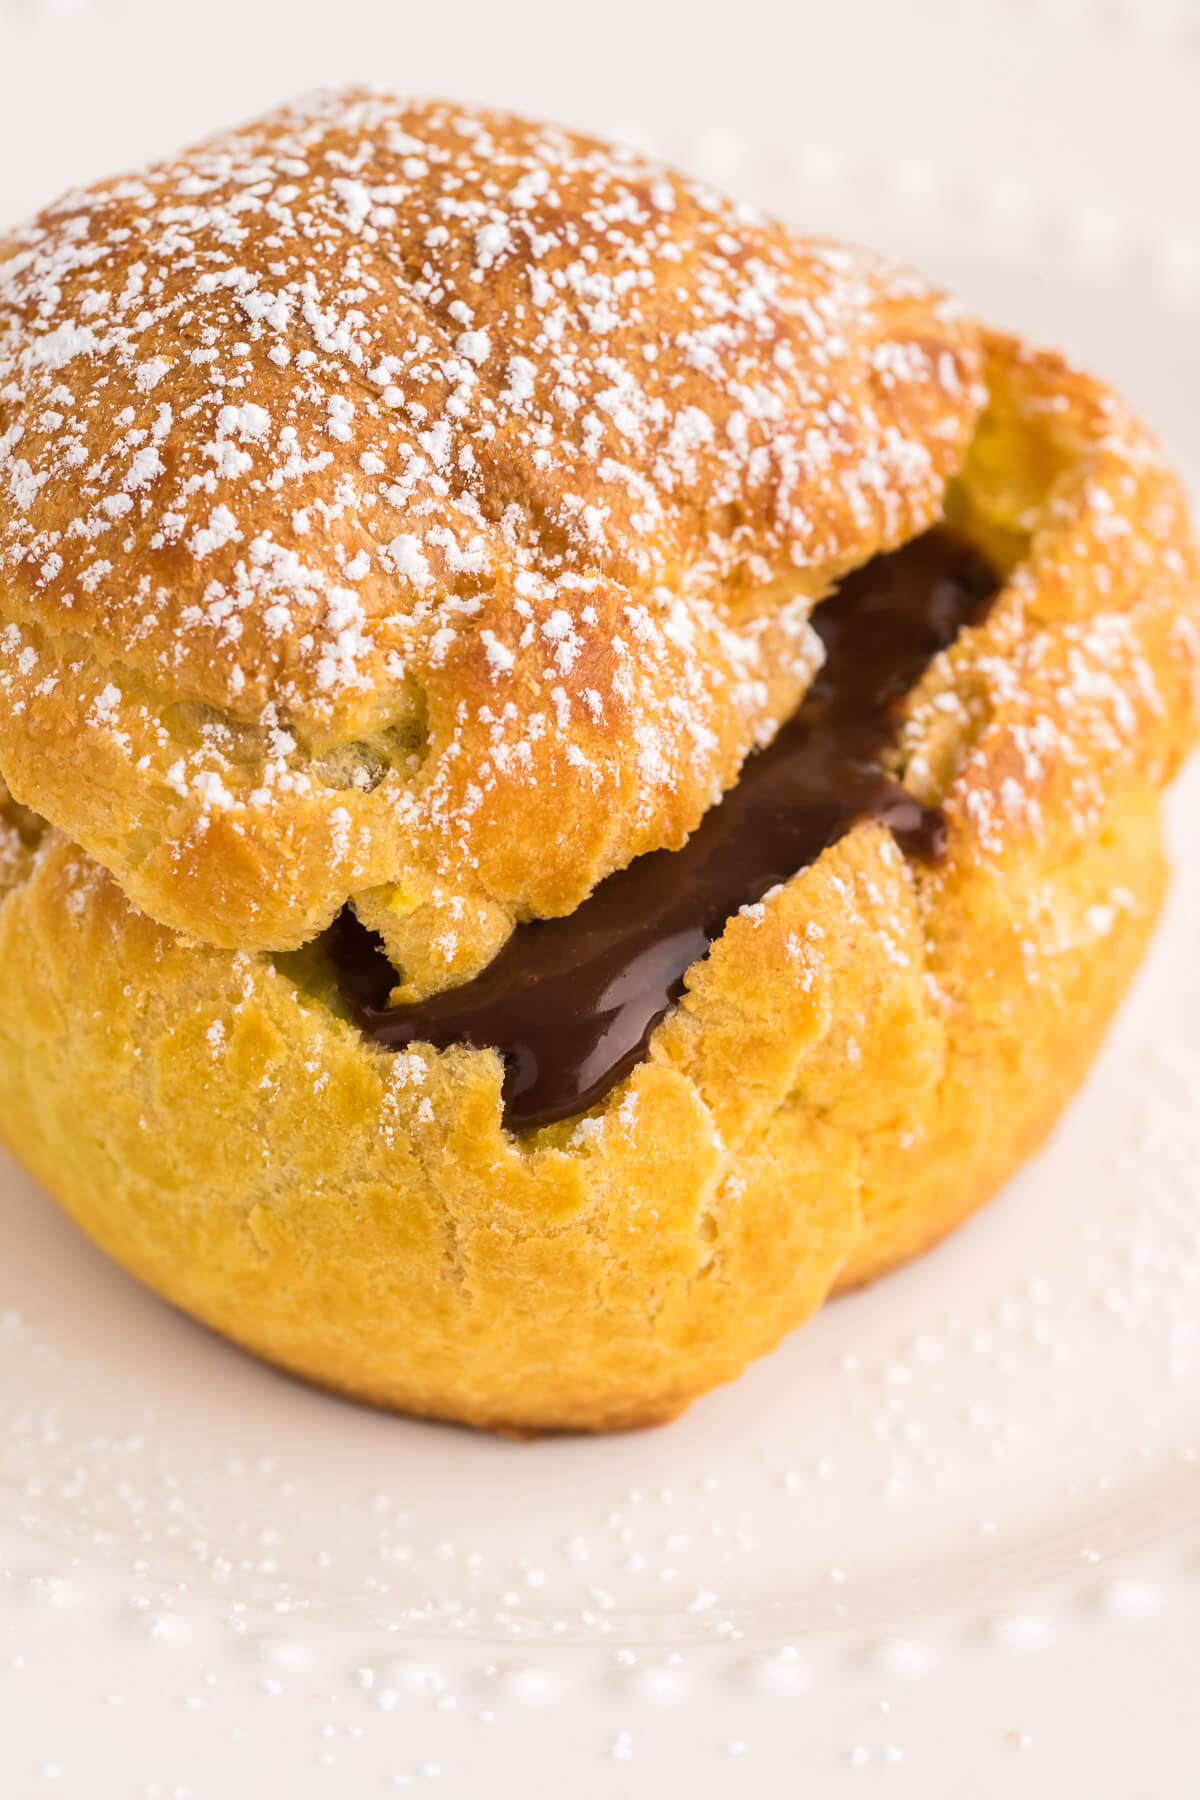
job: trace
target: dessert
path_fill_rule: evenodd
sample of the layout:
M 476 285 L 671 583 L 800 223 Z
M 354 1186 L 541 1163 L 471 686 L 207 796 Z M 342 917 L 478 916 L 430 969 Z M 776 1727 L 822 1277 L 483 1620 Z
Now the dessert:
M 333 1388 L 402 1409 L 510 1430 L 605 1429 L 664 1420 L 779 1340 L 829 1295 L 921 1251 L 978 1206 L 1039 1143 L 1084 1072 L 1148 936 L 1164 886 L 1159 798 L 1195 733 L 1197 568 L 1180 487 L 1148 435 L 1110 391 L 1055 356 L 980 327 L 916 276 L 860 252 L 805 239 L 631 152 L 499 114 L 354 92 L 320 97 L 135 175 L 70 196 L 0 242 L 0 968 L 0 1135 L 88 1232 L 157 1291 L 263 1357 Z

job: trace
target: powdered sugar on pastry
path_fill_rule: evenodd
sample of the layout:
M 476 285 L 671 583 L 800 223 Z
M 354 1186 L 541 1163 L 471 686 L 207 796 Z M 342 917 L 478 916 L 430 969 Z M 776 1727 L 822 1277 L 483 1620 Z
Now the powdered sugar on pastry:
M 18 791 L 106 863 L 143 908 L 216 943 L 279 947 L 304 941 L 352 894 L 387 935 L 415 990 L 462 977 L 490 955 L 517 917 L 569 909 L 611 868 L 686 833 L 799 698 L 815 664 L 807 612 L 842 571 L 913 535 L 936 516 L 980 405 L 975 337 L 953 306 L 909 273 L 832 245 L 808 242 L 634 153 L 502 115 L 355 92 L 315 98 L 170 162 L 67 198 L 0 245 L 0 669 L 6 703 L 0 761 Z

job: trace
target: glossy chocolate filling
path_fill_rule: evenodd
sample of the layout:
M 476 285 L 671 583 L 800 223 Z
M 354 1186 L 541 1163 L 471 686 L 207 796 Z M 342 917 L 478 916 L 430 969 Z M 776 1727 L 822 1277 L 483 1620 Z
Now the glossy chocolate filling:
M 895 733 L 898 708 L 930 660 L 985 610 L 999 580 L 981 555 L 946 528 L 938 528 L 852 574 L 812 616 L 825 648 L 825 662 L 799 709 L 768 746 L 747 759 L 736 784 L 706 816 L 682 849 L 649 853 L 607 879 L 570 915 L 521 925 L 485 971 L 470 982 L 408 1006 L 387 1004 L 397 977 L 377 941 L 346 908 L 326 937 L 341 991 L 363 1030 L 382 1046 L 395 1050 L 413 1042 L 494 1048 L 504 1057 L 504 1121 L 512 1129 L 535 1127 L 581 1112 L 602 1097 L 645 1053 L 650 1035 L 683 988 L 685 972 L 723 932 L 729 918 L 810 863 L 858 822 L 871 818 L 888 827 L 906 852 L 933 861 L 945 851 L 942 814 L 916 801 L 881 765 Z

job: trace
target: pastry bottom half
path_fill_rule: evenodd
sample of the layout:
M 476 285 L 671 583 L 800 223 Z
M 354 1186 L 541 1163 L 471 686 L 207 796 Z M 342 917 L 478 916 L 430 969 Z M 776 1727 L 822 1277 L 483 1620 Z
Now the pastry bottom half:
M 1156 795 L 1131 793 L 1085 849 L 1022 883 L 961 879 L 946 933 L 927 961 L 914 886 L 901 856 L 880 828 L 862 828 L 725 937 L 701 996 L 715 1029 L 698 1033 L 687 1003 L 594 1126 L 548 1129 L 523 1145 L 497 1131 L 499 1070 L 490 1054 L 387 1054 L 271 962 L 192 946 L 133 910 L 111 878 L 68 842 L 52 839 L 0 909 L 0 1130 L 11 1149 L 99 1245 L 161 1295 L 272 1363 L 347 1394 L 408 1411 L 510 1430 L 609 1429 L 662 1422 L 775 1344 L 837 1288 L 865 1281 L 924 1249 L 978 1207 L 1043 1138 L 1083 1074 L 1145 943 L 1164 885 Z M 778 1104 L 761 1104 L 773 1077 L 787 1090 Z
M 991 404 L 949 512 L 1000 566 L 1005 583 L 988 616 L 931 665 L 910 702 L 894 769 L 947 819 L 948 852 L 934 867 L 906 858 L 883 827 L 864 823 L 758 905 L 733 917 L 631 1074 L 585 1116 L 516 1136 L 502 1127 L 500 1058 L 488 1050 L 382 1050 L 358 1031 L 340 997 L 321 944 L 280 957 L 208 948 L 150 920 L 88 854 L 4 798 L 0 818 L 0 1138 L 95 1241 L 159 1294 L 262 1358 L 329 1388 L 413 1413 L 520 1432 L 615 1429 L 661 1422 L 774 1346 L 837 1289 L 862 1283 L 923 1250 L 975 1210 L 1041 1142 L 1082 1078 L 1143 950 L 1164 892 L 1159 796 L 1193 737 L 1195 569 L 1180 492 L 1146 438 L 1106 391 L 1056 360 L 997 337 L 989 342 Z

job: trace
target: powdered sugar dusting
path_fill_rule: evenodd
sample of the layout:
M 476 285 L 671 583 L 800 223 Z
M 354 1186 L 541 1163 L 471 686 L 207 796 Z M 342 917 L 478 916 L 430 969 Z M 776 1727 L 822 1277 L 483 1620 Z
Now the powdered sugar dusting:
M 434 831 L 469 863 L 492 797 L 569 782 L 604 819 L 619 819 L 607 864 L 678 833 L 734 776 L 739 759 L 796 702 L 814 663 L 806 613 L 831 576 L 932 519 L 979 404 L 970 330 L 912 276 L 827 244 L 795 242 L 768 221 L 636 154 L 500 115 L 354 93 L 318 97 L 188 155 L 65 199 L 8 240 L 0 274 L 0 556 L 11 620 L 0 671 L 15 718 L 37 673 L 60 675 L 68 641 L 86 641 L 105 674 L 77 665 L 85 719 L 127 766 L 144 767 L 143 828 L 152 777 L 188 802 L 187 829 L 226 800 L 237 817 L 325 791 L 310 758 L 337 744 L 431 715 L 440 756 L 422 789 L 386 757 L 368 847 L 364 810 L 354 813 L 341 880 L 395 880 L 398 844 Z M 222 714 L 199 743 L 183 741 L 166 711 L 178 699 Z M 88 710 L 111 673 L 120 703 Z M 268 740 L 282 728 L 293 742 L 282 758 Z

